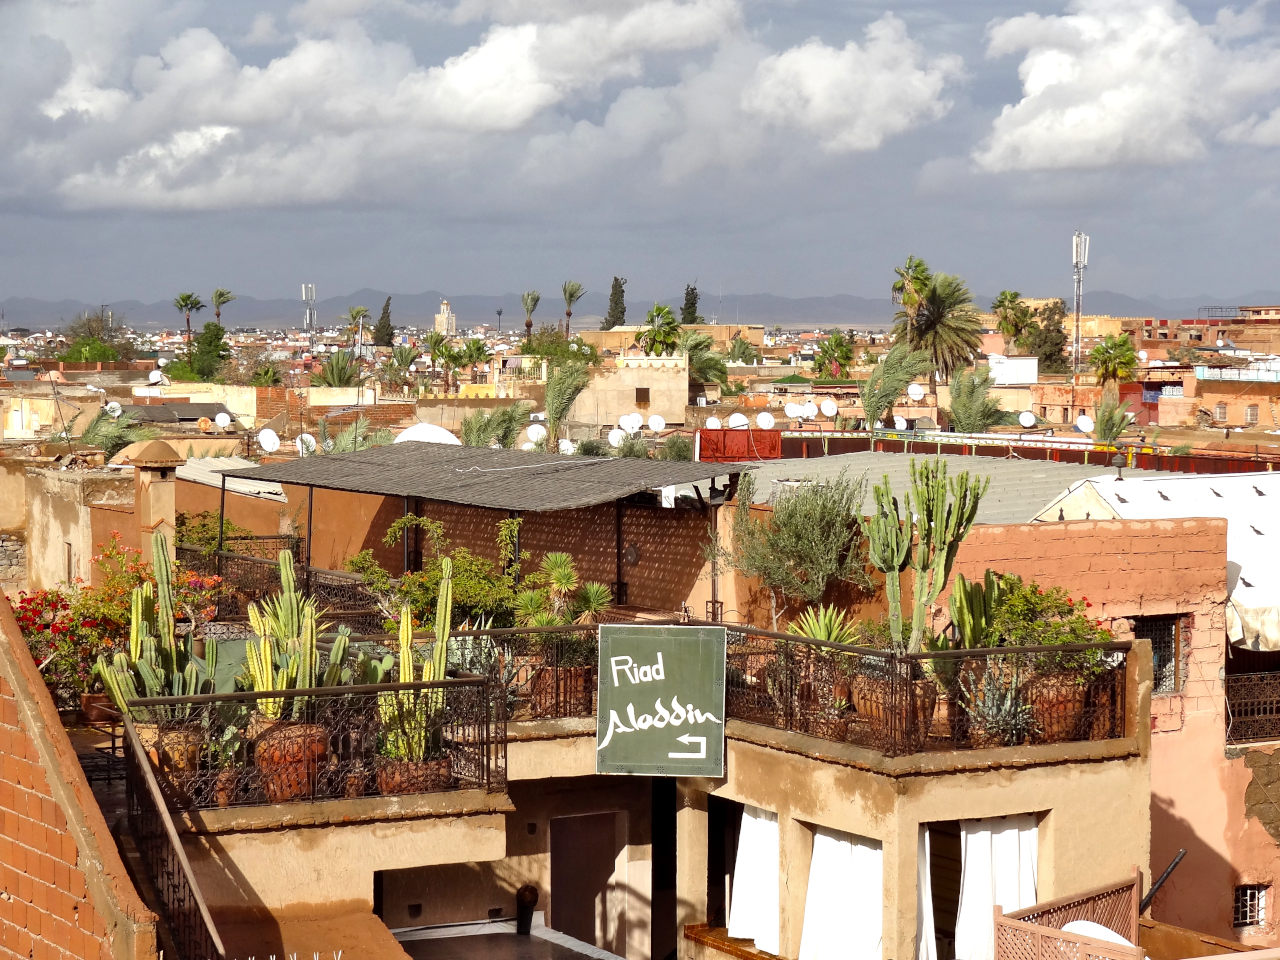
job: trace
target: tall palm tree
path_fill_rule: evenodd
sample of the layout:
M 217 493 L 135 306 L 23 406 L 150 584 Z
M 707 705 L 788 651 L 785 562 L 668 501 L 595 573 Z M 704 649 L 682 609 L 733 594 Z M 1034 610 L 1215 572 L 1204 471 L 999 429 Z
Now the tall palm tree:
M 1113 385 L 1123 382 L 1128 382 L 1134 380 L 1138 360 L 1132 341 L 1127 335 L 1108 335 L 1101 344 L 1096 345 L 1089 355 L 1089 362 L 1094 370 L 1098 381 L 1105 391 L 1111 386 L 1111 392 L 1116 392 Z
M 350 307 L 347 314 L 340 318 L 347 323 L 346 332 L 352 337 L 353 345 L 357 336 L 362 340 L 363 322 L 369 318 L 370 314 L 368 308 L 362 306 Z
M 366 379 L 362 373 L 352 350 L 340 350 L 328 356 L 317 372 L 311 374 L 310 381 L 312 386 L 339 387 L 350 387 L 362 385 Z
M 955 371 L 968 365 L 981 347 L 981 329 L 970 291 L 959 277 L 947 274 L 935 274 L 930 277 L 912 316 L 905 305 L 897 314 L 893 335 L 899 342 L 906 342 L 912 350 L 922 350 L 930 355 L 935 368 L 930 372 L 930 390 L 935 395 L 939 377 L 947 378 Z
M 459 354 L 459 365 L 471 367 L 471 383 L 475 384 L 479 382 L 480 367 L 491 355 L 483 340 L 476 338 L 466 340 Z
M 566 304 L 564 334 L 567 338 L 570 334 L 570 325 L 573 307 L 587 292 L 581 283 L 574 281 L 565 281 L 562 288 L 564 300 Z
M 445 393 L 451 392 L 454 381 L 453 373 L 462 365 L 462 351 L 445 342 L 433 356 L 433 360 L 438 355 L 439 362 L 445 374 Z
M 580 362 L 571 362 L 559 365 L 549 377 L 546 385 L 544 406 L 545 404 L 547 437 L 544 442 L 546 451 L 556 452 L 559 437 L 560 426 L 575 401 L 588 384 L 589 374 L 586 365 Z
M 184 314 L 186 331 L 186 341 L 189 349 L 192 337 L 191 324 L 191 313 L 202 311 L 205 307 L 204 303 L 194 292 L 186 292 L 178 295 L 173 302 L 174 307 Z
M 215 320 L 220 322 L 221 316 L 221 307 L 235 300 L 236 296 L 230 291 L 224 288 L 218 288 L 214 290 L 211 299 L 211 303 L 215 310 Z
M 895 268 L 896 279 L 891 286 L 892 302 L 902 308 L 900 312 L 906 315 L 908 322 L 908 328 L 913 325 L 926 289 L 931 277 L 931 272 L 926 262 L 910 254 L 903 265 Z
M 521 304 L 526 314 L 525 329 L 525 337 L 526 341 L 531 337 L 533 327 L 532 314 L 536 309 L 540 301 L 540 293 L 534 290 L 524 292 L 521 296 Z
M 680 336 L 678 348 L 688 359 L 689 377 L 700 384 L 713 383 L 726 384 L 728 380 L 726 366 L 724 357 L 714 351 L 714 341 L 708 334 L 685 329 Z
M 635 341 L 647 355 L 672 355 L 678 346 L 680 334 L 680 323 L 669 305 L 655 304 L 647 315 L 645 326 L 635 335 Z
M 1007 345 L 1015 345 L 1019 349 L 1026 350 L 1028 335 L 1034 323 L 1030 310 L 1022 300 L 1018 291 L 1003 290 L 992 303 L 991 308 L 997 319 L 997 330 L 1004 338 Z
M 932 362 L 930 357 L 922 351 L 911 351 L 904 342 L 899 341 L 892 346 L 886 354 L 881 357 L 862 388 L 861 397 L 867 429 L 871 430 L 892 411 L 893 405 L 910 383 L 931 368 Z
M 816 363 L 821 376 L 835 378 L 843 376 L 853 364 L 853 345 L 841 332 L 835 331 L 821 344 Z
M 422 347 L 430 355 L 431 374 L 433 380 L 435 375 L 440 352 L 448 346 L 448 337 L 442 332 L 433 330 L 427 332 L 422 339 Z
M 736 335 L 730 342 L 727 353 L 727 359 L 736 364 L 751 364 L 759 359 L 760 354 L 750 342 Z

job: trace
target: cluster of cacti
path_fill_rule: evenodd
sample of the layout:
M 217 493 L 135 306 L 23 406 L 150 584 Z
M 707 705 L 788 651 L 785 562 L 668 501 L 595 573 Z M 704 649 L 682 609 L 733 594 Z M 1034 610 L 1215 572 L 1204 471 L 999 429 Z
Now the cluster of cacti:
M 211 688 L 216 665 L 217 643 L 208 644 L 204 662 L 193 654 L 194 635 L 189 633 L 180 640 L 177 636 L 172 563 L 166 538 L 158 531 L 153 534 L 152 546 L 155 587 L 148 581 L 133 589 L 131 600 L 130 638 L 128 652 L 119 651 L 109 660 L 100 654 L 94 669 L 117 706 L 124 710 L 127 702 L 145 697 L 192 696 Z
M 970 478 L 966 471 L 948 483 L 946 465 L 935 458 L 917 466 L 916 460 L 911 462 L 911 489 L 903 496 L 901 511 L 897 498 L 892 496 L 887 475 L 873 490 L 877 512 L 863 524 L 872 564 L 886 574 L 886 592 L 889 600 L 891 633 L 895 647 L 903 647 L 903 616 L 901 606 L 901 573 L 910 566 L 914 582 L 911 630 L 904 647 L 913 654 L 922 650 L 928 612 L 946 586 L 960 543 L 971 528 L 980 501 L 989 484 L 989 479 Z
M 442 736 L 442 715 L 445 696 L 442 688 L 423 690 L 404 690 L 379 694 L 379 711 L 383 726 L 383 753 L 395 760 L 420 761 L 439 753 Z M 398 681 L 402 683 L 439 681 L 446 678 L 452 609 L 452 564 L 450 558 L 443 558 L 438 591 L 432 655 L 424 661 L 419 676 L 415 665 L 411 608 L 406 604 L 402 607 L 399 628 Z
M 961 649 L 971 649 L 988 645 L 985 639 L 1005 591 L 1003 578 L 988 568 L 982 581 L 969 581 L 962 575 L 958 575 L 949 600 L 949 609 L 957 640 L 955 647 Z

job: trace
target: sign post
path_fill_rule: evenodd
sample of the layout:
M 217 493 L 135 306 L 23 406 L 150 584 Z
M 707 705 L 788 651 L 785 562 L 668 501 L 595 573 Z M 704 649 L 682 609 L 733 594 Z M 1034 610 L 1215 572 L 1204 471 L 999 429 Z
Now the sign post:
M 724 627 L 647 626 L 639 624 L 613 624 L 600 626 L 599 646 L 596 773 L 646 775 L 720 777 L 724 775 L 724 715 L 726 632 Z

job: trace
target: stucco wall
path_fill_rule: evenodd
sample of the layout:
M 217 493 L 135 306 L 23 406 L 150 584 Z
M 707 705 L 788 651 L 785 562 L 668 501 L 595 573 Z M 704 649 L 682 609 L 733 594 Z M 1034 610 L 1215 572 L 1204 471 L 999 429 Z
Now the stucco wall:
M 90 508 L 91 504 L 123 505 L 133 502 L 133 480 L 131 476 L 108 471 L 64 471 L 42 468 L 27 469 L 26 493 L 29 515 L 27 535 L 28 545 L 28 583 L 33 588 L 48 588 L 67 581 L 68 575 L 89 581 L 92 574 L 91 560 L 96 552 L 95 528 Z M 101 535 L 109 526 L 100 523 L 96 532 Z M 67 562 L 68 544 L 70 552 L 70 570 Z
M 640 412 L 647 421 L 650 416 L 659 415 L 668 423 L 682 423 L 688 399 L 689 380 L 687 359 L 683 355 L 672 357 L 619 357 L 617 367 L 605 367 L 594 373 L 586 388 L 575 401 L 566 419 L 569 423 L 616 425 L 620 416 Z M 637 402 L 637 388 L 649 389 L 648 403 Z M 588 432 L 593 436 L 597 435 L 594 427 Z

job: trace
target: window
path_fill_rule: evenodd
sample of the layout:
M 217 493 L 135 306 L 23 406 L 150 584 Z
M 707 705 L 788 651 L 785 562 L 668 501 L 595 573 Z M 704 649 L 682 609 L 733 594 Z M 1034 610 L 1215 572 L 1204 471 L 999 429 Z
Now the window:
M 1225 402 L 1220 402 L 1215 405 L 1214 412 L 1214 419 L 1218 421 L 1225 421 L 1227 418 L 1227 406 Z
M 1266 899 L 1267 887 L 1263 885 L 1242 885 L 1234 887 L 1233 926 L 1237 928 L 1261 925 L 1266 921 Z
M 1246 407 L 1245 414 L 1245 421 L 1246 425 L 1256 425 L 1259 421 L 1259 406 L 1255 404 Z
M 635 391 L 635 402 L 638 404 L 648 404 L 650 401 L 650 388 L 644 387 L 637 387 Z
M 1135 617 L 1134 622 L 1134 637 L 1150 641 L 1152 646 L 1153 666 L 1153 692 L 1157 694 L 1177 693 L 1181 686 L 1180 651 L 1182 631 L 1179 616 L 1161 616 Z

